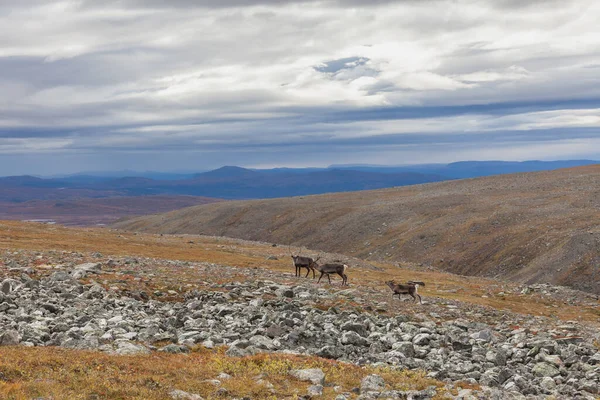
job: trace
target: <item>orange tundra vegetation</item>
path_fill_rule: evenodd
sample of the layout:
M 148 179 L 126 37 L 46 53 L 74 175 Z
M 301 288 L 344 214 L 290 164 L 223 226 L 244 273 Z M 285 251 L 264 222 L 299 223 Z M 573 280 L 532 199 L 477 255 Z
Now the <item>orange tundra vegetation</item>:
M 376 373 L 384 377 L 390 390 L 421 390 L 431 386 L 438 388 L 438 398 L 442 399 L 448 391 L 443 388 L 443 383 L 426 377 L 424 371 L 395 371 L 385 368 L 361 367 L 351 364 L 331 361 L 315 357 L 307 357 L 263 354 L 241 358 L 232 358 L 224 355 L 224 349 L 210 350 L 199 347 L 186 356 L 160 353 L 132 356 L 116 356 L 95 352 L 53 348 L 1 347 L 0 352 L 0 398 L 18 400 L 39 397 L 57 399 L 135 399 L 146 400 L 171 399 L 170 392 L 175 389 L 199 395 L 207 399 L 249 396 L 253 399 L 294 399 L 305 393 L 310 383 L 297 380 L 288 373 L 293 369 L 320 368 L 324 371 L 326 381 L 336 382 L 345 392 L 360 386 L 361 379 L 368 374 Z M 223 372 L 232 375 L 232 379 L 221 379 L 221 385 L 217 386 L 208 381 Z M 336 396 L 333 388 L 326 385 L 322 399 L 330 399 Z M 256 382 L 260 374 L 264 383 Z

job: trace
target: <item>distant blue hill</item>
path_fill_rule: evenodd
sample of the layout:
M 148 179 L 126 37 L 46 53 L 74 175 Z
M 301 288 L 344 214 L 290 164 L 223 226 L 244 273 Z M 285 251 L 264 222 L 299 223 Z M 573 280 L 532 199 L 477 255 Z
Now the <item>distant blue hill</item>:
M 513 173 L 530 172 L 559 169 L 596 164 L 600 164 L 600 161 L 590 160 L 572 160 L 544 161 L 533 160 L 529 161 L 518 162 L 508 161 L 465 161 L 446 164 L 425 164 L 419 165 L 397 166 L 359 165 L 332 165 L 328 168 L 346 169 L 351 170 L 377 172 L 383 173 L 414 172 L 440 175 L 455 179 L 470 178 Z
M 295 168 L 249 169 L 236 166 L 225 166 L 211 171 L 194 174 L 181 174 L 180 179 L 174 179 L 175 174 L 168 173 L 161 179 L 161 173 L 149 172 L 138 175 L 134 172 L 126 171 L 121 176 L 111 173 L 106 176 L 87 175 L 76 175 L 52 179 L 46 179 L 30 176 L 21 176 L 0 178 L 0 201 L 24 201 L 38 199 L 60 199 L 94 197 L 158 195 L 189 195 L 228 199 L 252 199 L 296 196 L 338 192 L 366 190 L 435 182 L 453 179 L 470 178 L 510 173 L 538 171 L 597 164 L 594 160 L 567 160 L 563 161 L 530 161 L 518 162 L 496 161 L 469 161 L 446 164 L 430 164 L 403 166 L 353 165 L 339 165 L 326 168 Z

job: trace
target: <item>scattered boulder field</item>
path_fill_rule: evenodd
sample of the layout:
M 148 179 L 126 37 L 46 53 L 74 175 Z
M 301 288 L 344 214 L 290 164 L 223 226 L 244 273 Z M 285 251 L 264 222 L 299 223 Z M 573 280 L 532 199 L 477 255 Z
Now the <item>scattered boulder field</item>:
M 444 383 L 418 391 L 391 387 L 380 374 L 365 376 L 358 388 L 344 388 L 320 369 L 289 370 L 290 378 L 308 382 L 304 398 L 324 398 L 324 388 L 334 388 L 335 399 L 423 399 L 444 398 L 467 399 L 596 399 L 600 394 L 600 335 L 597 324 L 519 314 L 425 294 L 423 305 L 391 298 L 387 289 L 352 284 L 351 288 L 317 283 L 314 279 L 294 278 L 292 269 L 288 272 L 196 262 L 139 257 L 107 257 L 102 254 L 59 251 L 20 251 L 6 251 L 2 256 L 0 291 L 0 346 L 52 346 L 120 355 L 149 354 L 156 352 L 187 354 L 198 348 L 213 350 L 226 346 L 225 357 L 241 358 L 262 353 L 308 355 L 363 366 L 377 366 L 399 371 L 423 370 L 429 378 Z M 544 285 L 523 286 L 523 290 L 573 295 L 576 291 Z M 201 399 L 200 395 L 173 388 L 169 392 L 172 399 Z M 177 282 L 160 275 L 164 270 L 195 279 Z M 154 290 L 139 290 L 134 283 L 164 281 Z M 219 382 L 232 377 L 222 371 L 215 371 L 215 389 Z M 580 296 L 594 302 L 587 293 Z

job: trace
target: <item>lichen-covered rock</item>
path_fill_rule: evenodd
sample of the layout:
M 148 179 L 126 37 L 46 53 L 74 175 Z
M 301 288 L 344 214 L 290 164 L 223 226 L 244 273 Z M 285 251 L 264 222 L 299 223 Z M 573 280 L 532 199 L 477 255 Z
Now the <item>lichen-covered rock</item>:
M 10 329 L 0 334 L 0 345 L 5 346 L 13 346 L 19 344 L 21 340 L 21 335 L 20 337 L 19 332 L 13 329 Z
M 314 369 L 291 370 L 290 375 L 302 381 L 309 381 L 315 385 L 323 385 L 325 380 L 325 374 L 321 369 L 317 368 L 313 368 Z
M 533 368 L 532 369 L 532 373 L 537 376 L 540 377 L 554 377 L 560 374 L 560 372 L 558 368 L 557 368 L 553 365 L 546 362 L 542 362 L 535 364 Z
M 360 392 L 362 393 L 375 392 L 379 392 L 385 390 L 385 383 L 384 379 L 380 376 L 375 374 L 372 374 L 365 377 L 361 380 Z

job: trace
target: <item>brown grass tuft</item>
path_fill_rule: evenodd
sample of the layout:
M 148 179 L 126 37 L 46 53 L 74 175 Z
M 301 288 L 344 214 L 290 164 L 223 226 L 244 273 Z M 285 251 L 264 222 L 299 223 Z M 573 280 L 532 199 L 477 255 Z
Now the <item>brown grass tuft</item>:
M 378 373 L 384 377 L 389 389 L 404 390 L 419 390 L 432 386 L 439 388 L 440 396 L 445 392 L 443 383 L 426 377 L 423 371 L 394 371 L 388 368 L 359 367 L 354 365 L 313 357 L 309 357 L 263 354 L 241 358 L 226 357 L 221 349 L 210 351 L 201 348 L 188 355 L 177 355 L 157 353 L 137 356 L 115 356 L 101 353 L 54 348 L 1 347 L 0 352 L 0 398 L 13 400 L 30 399 L 36 397 L 50 397 L 56 400 L 67 399 L 169 399 L 169 391 L 176 389 L 198 394 L 208 399 L 223 397 L 227 398 L 248 396 L 254 399 L 292 399 L 306 393 L 309 383 L 299 381 L 289 375 L 290 369 L 321 368 L 327 376 L 323 399 L 335 398 L 333 384 L 341 386 L 345 392 L 360 386 L 361 378 L 372 373 Z M 230 374 L 234 378 L 221 380 L 221 385 L 217 386 L 207 380 L 216 378 L 221 371 Z

